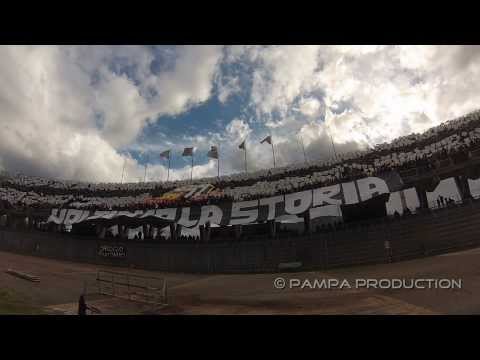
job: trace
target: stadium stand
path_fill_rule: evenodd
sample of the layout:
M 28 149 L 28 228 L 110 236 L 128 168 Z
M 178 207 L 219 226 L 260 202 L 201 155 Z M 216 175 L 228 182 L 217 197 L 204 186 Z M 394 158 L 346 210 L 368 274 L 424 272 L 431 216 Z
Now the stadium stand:
M 357 264 L 398 261 L 480 244 L 476 225 L 480 212 L 479 189 L 473 191 L 480 176 L 480 110 L 449 121 L 420 134 L 412 134 L 368 150 L 343 154 L 328 160 L 226 176 L 185 181 L 134 183 L 91 183 L 55 180 L 16 174 L 1 173 L 0 182 L 0 249 L 10 250 L 81 261 L 108 263 L 118 260 L 99 258 L 98 246 L 118 246 L 132 250 L 126 261 L 142 268 L 176 271 L 226 272 L 277 271 L 280 263 L 301 263 L 303 268 L 324 268 Z M 314 218 L 307 207 L 295 216 L 268 218 L 246 225 L 241 223 L 221 225 L 207 221 L 197 226 L 180 225 L 178 221 L 148 217 L 144 220 L 127 216 L 116 218 L 93 216 L 94 220 L 67 225 L 68 221 L 48 222 L 53 211 L 88 210 L 92 212 L 115 210 L 131 212 L 175 208 L 183 209 L 257 200 L 279 195 L 285 199 L 300 192 L 356 181 L 371 177 L 385 177 L 393 172 L 399 174 L 403 191 L 392 190 L 384 201 L 396 196 L 401 207 L 393 207 L 387 212 L 383 201 L 372 213 L 389 215 L 365 220 L 365 207 L 355 208 L 355 201 L 348 203 L 351 222 L 335 215 Z M 442 192 L 445 184 L 453 185 L 459 192 Z M 405 206 L 412 193 L 419 205 Z
M 160 271 L 217 273 L 277 272 L 281 263 L 302 263 L 298 270 L 325 269 L 356 265 L 395 262 L 480 246 L 480 228 L 478 224 L 480 217 L 480 201 L 473 200 L 442 208 L 437 211 L 414 214 L 397 218 L 388 218 L 346 225 L 338 224 L 329 226 L 320 231 L 310 234 L 298 233 L 287 236 L 259 237 L 241 241 L 230 237 L 228 243 L 215 241 L 200 245 L 188 239 L 176 241 L 128 241 L 117 239 L 112 241 L 72 234 L 29 231 L 18 229 L 0 229 L 0 250 L 67 260 L 100 264 L 141 268 Z M 123 253 L 120 258 L 99 256 L 99 248 L 109 246 L 118 252 Z M 390 244 L 386 248 L 386 240 Z
M 421 134 L 414 134 L 396 139 L 388 144 L 379 144 L 373 149 L 343 154 L 335 158 L 308 164 L 298 164 L 290 166 L 247 173 L 234 174 L 226 176 L 169 182 L 125 183 L 90 183 L 54 180 L 17 174 L 1 178 L 0 191 L 0 199 L 8 201 L 12 206 L 47 207 L 66 206 L 79 209 L 111 209 L 156 208 L 197 204 L 213 204 L 228 200 L 247 200 L 304 190 L 368 176 L 375 176 L 394 169 L 404 175 L 421 173 L 463 162 L 480 155 L 480 111 L 475 111 L 465 116 L 448 121 Z M 194 199 L 178 198 L 173 201 L 167 199 L 148 205 L 147 198 L 160 197 L 175 189 L 187 186 L 211 184 L 212 188 L 208 193 Z

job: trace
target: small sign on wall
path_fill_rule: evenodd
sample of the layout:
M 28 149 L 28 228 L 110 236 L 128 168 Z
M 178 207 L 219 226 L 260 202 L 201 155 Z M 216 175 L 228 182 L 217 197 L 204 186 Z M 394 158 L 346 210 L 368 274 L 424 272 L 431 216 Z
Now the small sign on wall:
M 122 246 L 101 245 L 100 247 L 99 245 L 98 255 L 102 257 L 113 258 L 126 258 L 126 250 L 124 246 L 123 246 Z

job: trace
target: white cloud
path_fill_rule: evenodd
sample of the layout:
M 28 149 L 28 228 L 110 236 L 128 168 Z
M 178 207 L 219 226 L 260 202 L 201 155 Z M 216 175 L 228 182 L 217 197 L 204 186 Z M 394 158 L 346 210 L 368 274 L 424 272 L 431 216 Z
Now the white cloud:
M 147 104 L 144 98 L 142 98 L 136 86 L 127 78 L 123 76 L 119 77 L 109 73 L 107 73 L 108 80 L 102 82 L 95 90 L 96 97 L 95 108 L 103 118 L 103 123 L 102 134 L 115 148 L 129 144 L 134 140 L 144 126 L 146 120 Z
M 276 110 L 284 116 L 293 106 L 295 99 L 300 98 L 300 112 L 304 115 L 314 114 L 320 106 L 309 107 L 309 93 L 320 91 L 325 94 L 324 103 L 331 108 L 337 102 L 349 102 L 352 107 L 348 121 L 344 116 L 342 120 L 352 124 L 352 126 L 338 126 L 338 141 L 353 140 L 364 137 L 366 132 L 373 132 L 374 141 L 387 141 L 404 134 L 402 129 L 421 131 L 430 126 L 473 109 L 478 101 L 478 84 L 473 82 L 480 70 L 478 62 L 473 61 L 480 51 L 473 47 L 417 46 L 327 46 L 323 47 L 304 46 L 261 48 L 255 56 L 255 60 L 260 62 L 260 68 L 254 70 L 252 92 L 252 101 L 261 112 L 270 113 Z M 376 118 L 376 129 L 370 129 L 366 124 L 362 124 L 361 118 Z M 414 120 L 419 113 L 424 113 L 430 122 L 420 125 Z M 388 126 L 390 132 L 378 131 Z M 353 116 L 357 119 L 353 128 Z M 461 69 L 460 64 L 469 64 Z
M 253 58 L 258 64 L 253 73 L 253 81 L 251 97 L 252 103 L 260 113 L 269 113 L 276 111 L 285 114 L 294 101 L 301 94 L 309 91 L 316 85 L 316 80 L 315 71 L 318 65 L 318 46 L 277 46 L 264 49 L 254 54 Z
M 136 46 L 67 46 L 5 46 L 0 49 L 0 108 L 2 112 L 0 142 L 0 156 L 2 165 L 9 170 L 54 177 L 102 181 L 119 181 L 124 161 L 117 151 L 133 142 L 146 124 L 147 119 L 152 119 L 160 115 L 177 115 L 205 101 L 211 96 L 214 75 L 222 53 L 220 46 L 186 46 L 178 48 L 173 68 L 156 74 L 151 71 L 150 66 L 154 58 L 153 49 Z M 143 169 L 132 159 L 129 164 L 139 169 L 128 171 L 133 174 Z
M 257 119 L 272 131 L 273 137 L 290 137 L 291 148 L 296 141 L 293 135 L 301 128 L 302 137 L 312 144 L 324 142 L 322 146 L 318 145 L 318 150 L 323 152 L 331 148 L 329 134 L 330 132 L 338 148 L 352 149 L 387 141 L 412 132 L 421 132 L 442 122 L 477 108 L 480 100 L 480 84 L 476 80 L 480 74 L 480 47 L 476 46 L 288 46 L 250 47 L 229 48 L 227 58 L 230 62 L 241 61 L 250 63 L 252 82 L 250 102 L 257 115 Z M 326 107 L 336 111 L 326 120 L 327 128 L 321 121 Z M 296 154 L 291 154 L 290 161 L 296 161 Z
M 218 84 L 218 98 L 221 103 L 225 104 L 229 98 L 231 96 L 241 91 L 241 90 L 238 77 L 226 77 L 224 82 L 220 81 Z
M 318 116 L 322 108 L 322 104 L 319 100 L 315 98 L 310 97 L 308 98 L 304 98 L 300 101 L 299 106 L 299 111 L 304 115 L 309 117 L 313 117 Z
M 226 133 L 230 140 L 232 140 L 243 141 L 251 132 L 252 131 L 249 125 L 244 120 L 236 118 L 229 123 L 226 128 Z
M 283 165 L 302 159 L 296 135 L 299 130 L 310 158 L 324 157 L 331 153 L 330 133 L 339 152 L 386 141 L 411 132 L 419 132 L 476 108 L 480 102 L 480 46 L 229 46 L 183 46 L 164 49 L 138 46 L 2 46 L 0 50 L 0 127 L 0 166 L 10 170 L 55 177 L 102 181 L 119 181 L 124 160 L 119 151 L 129 148 L 143 147 L 138 138 L 149 121 L 153 121 L 160 115 L 179 115 L 209 100 L 217 84 L 217 98 L 227 107 L 230 96 L 239 93 L 246 96 L 254 117 L 243 108 L 221 132 L 208 131 L 196 137 L 166 134 L 164 143 L 148 146 L 156 152 L 167 145 L 179 148 L 193 144 L 203 151 L 213 144 L 220 146 L 222 173 L 244 170 L 243 153 L 237 146 L 248 134 L 248 160 L 251 169 L 271 166 L 271 151 L 257 141 L 270 131 L 278 147 L 279 162 Z M 133 159 L 128 159 L 129 180 L 143 179 L 143 168 Z M 196 176 L 217 174 L 215 160 L 196 169 Z M 166 178 L 166 167 L 153 164 L 148 172 L 158 179 Z M 171 172 L 172 178 L 189 178 L 189 164 Z M 226 66 L 235 65 L 236 73 L 222 73 L 220 63 Z M 333 111 L 322 122 L 326 108 Z M 219 119 L 205 119 L 213 122 Z
M 165 72 L 158 75 L 152 74 L 144 79 L 144 87 L 150 86 L 155 88 L 158 92 L 158 96 L 155 97 L 151 103 L 152 109 L 155 113 L 175 115 L 185 111 L 193 105 L 197 105 L 209 99 L 213 88 L 213 79 L 222 55 L 221 46 L 181 46 L 179 50 L 178 58 L 176 60 L 173 72 Z

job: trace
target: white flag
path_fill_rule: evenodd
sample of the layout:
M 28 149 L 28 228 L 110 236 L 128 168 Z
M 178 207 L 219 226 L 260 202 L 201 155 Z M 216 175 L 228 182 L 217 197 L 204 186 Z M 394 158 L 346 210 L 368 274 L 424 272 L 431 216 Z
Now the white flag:
M 217 159 L 219 158 L 218 151 L 217 147 L 215 146 L 211 146 L 211 150 L 208 152 L 207 156 L 211 158 Z

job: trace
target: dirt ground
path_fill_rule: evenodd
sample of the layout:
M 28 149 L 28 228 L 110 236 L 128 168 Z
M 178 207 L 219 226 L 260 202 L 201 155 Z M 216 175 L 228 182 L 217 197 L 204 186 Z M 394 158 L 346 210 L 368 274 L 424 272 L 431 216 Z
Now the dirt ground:
M 0 314 L 76 314 L 79 295 L 87 288 L 87 304 L 101 310 L 101 314 L 480 314 L 480 256 L 480 248 L 461 252 L 397 263 L 313 272 L 236 275 L 201 275 L 154 272 L 130 269 L 130 273 L 166 278 L 168 282 L 168 306 L 154 306 L 97 294 L 96 275 L 98 270 L 127 271 L 126 269 L 67 262 L 8 253 L 0 251 Z M 341 283 L 355 284 L 356 279 L 373 279 L 440 279 L 462 279 L 462 289 L 391 289 L 341 288 L 328 289 L 311 287 L 315 280 L 334 279 Z M 39 277 L 40 282 L 31 282 L 6 273 L 6 269 L 13 269 Z M 280 277 L 285 279 L 287 284 L 291 281 L 305 285 L 276 290 L 274 280 Z

